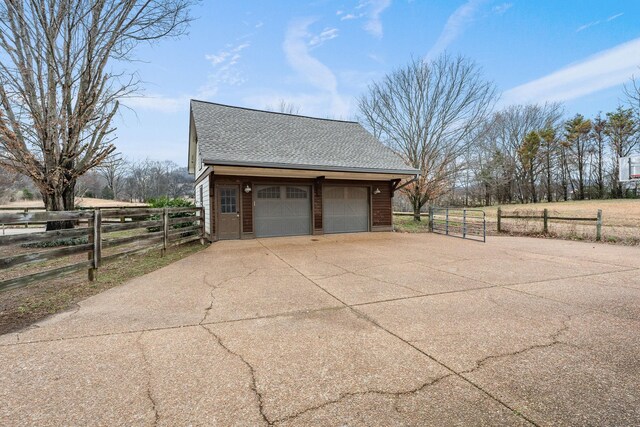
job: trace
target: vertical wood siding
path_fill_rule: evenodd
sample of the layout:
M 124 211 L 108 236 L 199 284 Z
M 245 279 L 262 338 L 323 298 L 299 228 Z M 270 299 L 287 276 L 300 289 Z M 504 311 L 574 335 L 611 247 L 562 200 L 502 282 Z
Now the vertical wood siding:
M 252 195 L 253 191 L 249 193 L 245 193 L 244 189 L 247 185 L 254 190 L 252 183 L 247 181 L 242 183 L 240 190 L 242 195 L 242 233 L 249 233 L 253 232 L 253 204 Z
M 373 191 L 377 188 L 380 190 L 380 194 L 372 194 L 372 226 L 392 226 L 392 209 L 391 186 L 389 182 L 371 182 Z
M 313 222 L 315 230 L 322 231 L 323 227 L 322 210 L 322 183 L 315 183 L 312 188 L 313 188 Z

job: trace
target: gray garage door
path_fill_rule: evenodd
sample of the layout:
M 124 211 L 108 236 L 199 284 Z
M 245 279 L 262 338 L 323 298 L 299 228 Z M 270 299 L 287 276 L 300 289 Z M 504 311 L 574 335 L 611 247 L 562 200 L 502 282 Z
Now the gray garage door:
M 256 237 L 265 237 L 310 234 L 311 214 L 311 198 L 310 187 L 301 186 L 272 185 L 268 186 L 256 186 L 254 215 Z
M 331 233 L 360 232 L 369 231 L 369 215 L 368 188 L 364 187 L 337 187 L 323 186 L 323 217 L 324 233 Z

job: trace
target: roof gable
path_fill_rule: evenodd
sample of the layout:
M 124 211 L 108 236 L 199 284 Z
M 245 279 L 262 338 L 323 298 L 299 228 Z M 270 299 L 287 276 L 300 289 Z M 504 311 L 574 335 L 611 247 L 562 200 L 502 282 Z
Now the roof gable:
M 197 145 L 201 156 L 206 163 L 217 164 L 257 165 L 304 168 L 304 167 L 355 170 L 359 169 L 403 171 L 411 175 L 417 172 L 405 164 L 400 157 L 382 144 L 358 123 L 353 122 L 325 119 L 248 109 L 192 100 L 191 111 L 197 135 Z

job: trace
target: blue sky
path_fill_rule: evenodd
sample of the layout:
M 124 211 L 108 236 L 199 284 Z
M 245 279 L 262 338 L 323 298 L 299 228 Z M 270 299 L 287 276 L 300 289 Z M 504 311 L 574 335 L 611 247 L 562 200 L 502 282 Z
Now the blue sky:
M 500 105 L 531 102 L 564 101 L 568 116 L 579 112 L 588 116 L 614 109 L 622 99 L 622 86 L 634 73 L 640 75 L 640 0 L 548 0 L 455 0 L 249 1 L 204 1 L 193 9 L 194 20 L 187 36 L 140 48 L 136 54 L 142 61 L 126 65 L 144 81 L 144 92 L 138 97 L 121 101 L 133 110 L 123 109 L 117 120 L 117 147 L 127 158 L 169 160 L 186 166 L 189 102 L 191 98 L 260 109 L 277 106 L 281 99 L 299 106 L 301 115 L 351 119 L 357 114 L 356 98 L 365 92 L 369 83 L 404 65 L 412 58 L 429 58 L 444 52 L 464 55 L 476 61 L 482 68 L 486 78 L 494 81 L 501 95 Z

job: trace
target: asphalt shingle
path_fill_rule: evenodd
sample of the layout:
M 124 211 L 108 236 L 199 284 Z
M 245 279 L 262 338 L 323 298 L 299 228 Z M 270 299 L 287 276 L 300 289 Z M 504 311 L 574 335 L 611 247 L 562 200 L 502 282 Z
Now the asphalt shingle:
M 287 165 L 314 168 L 319 166 L 346 170 L 369 169 L 415 173 L 399 156 L 381 143 L 358 123 L 354 122 L 324 119 L 235 107 L 200 101 L 192 100 L 191 107 L 201 156 L 205 161 L 243 164 L 258 164 Z

